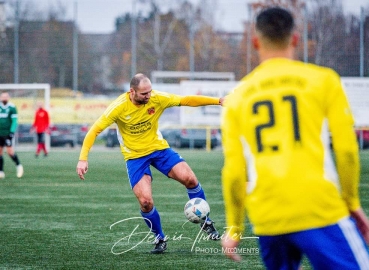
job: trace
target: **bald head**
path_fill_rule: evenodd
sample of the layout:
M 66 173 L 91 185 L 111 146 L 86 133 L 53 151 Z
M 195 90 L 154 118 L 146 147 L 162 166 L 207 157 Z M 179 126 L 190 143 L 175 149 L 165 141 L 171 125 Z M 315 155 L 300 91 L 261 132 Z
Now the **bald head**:
M 130 86 L 130 100 L 136 105 L 140 105 L 147 104 L 149 101 L 151 96 L 152 88 L 151 82 L 149 78 L 145 75 L 141 73 L 139 73 L 134 76 L 131 81 Z
M 149 78 L 145 75 L 145 74 L 139 73 L 132 78 L 130 84 L 130 88 L 137 90 L 138 89 L 141 82 L 145 84 L 151 84 L 151 82 Z

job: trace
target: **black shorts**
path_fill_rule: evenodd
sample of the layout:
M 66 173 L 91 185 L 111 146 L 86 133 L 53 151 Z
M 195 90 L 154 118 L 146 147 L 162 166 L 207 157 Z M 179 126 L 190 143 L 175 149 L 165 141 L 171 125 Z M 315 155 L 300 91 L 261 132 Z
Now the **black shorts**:
M 12 139 L 9 138 L 9 136 L 0 136 L 0 147 L 5 147 L 3 146 L 11 147 L 12 145 Z
M 44 143 L 45 141 L 45 133 L 37 133 L 37 142 L 40 143 Z

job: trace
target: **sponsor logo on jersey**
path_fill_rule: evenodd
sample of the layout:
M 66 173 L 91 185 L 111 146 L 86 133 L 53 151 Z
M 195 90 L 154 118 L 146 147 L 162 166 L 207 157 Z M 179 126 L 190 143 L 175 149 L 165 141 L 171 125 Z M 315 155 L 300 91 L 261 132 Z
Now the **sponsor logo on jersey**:
M 132 125 L 131 125 L 128 127 L 130 131 L 131 134 L 140 134 L 145 132 L 151 129 L 152 125 L 151 122 L 147 121 L 136 124 Z
M 153 115 L 155 113 L 155 109 L 156 108 L 152 107 L 147 110 L 149 115 Z

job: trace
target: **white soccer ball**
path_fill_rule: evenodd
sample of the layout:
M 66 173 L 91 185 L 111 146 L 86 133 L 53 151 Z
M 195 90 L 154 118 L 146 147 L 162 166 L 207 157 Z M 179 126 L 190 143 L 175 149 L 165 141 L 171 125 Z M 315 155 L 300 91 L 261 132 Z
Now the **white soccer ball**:
M 184 213 L 186 217 L 190 222 L 195 223 L 200 223 L 205 221 L 209 215 L 210 213 L 210 207 L 208 203 L 204 200 L 200 198 L 193 198 L 188 201 L 185 205 L 184 209 Z

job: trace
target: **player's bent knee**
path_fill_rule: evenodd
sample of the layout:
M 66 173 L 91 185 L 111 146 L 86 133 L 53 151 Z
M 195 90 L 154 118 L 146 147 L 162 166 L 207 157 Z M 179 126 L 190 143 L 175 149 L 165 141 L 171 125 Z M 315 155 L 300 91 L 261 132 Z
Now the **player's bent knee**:
M 198 180 L 195 178 L 190 178 L 186 180 L 184 184 L 186 188 L 193 188 L 197 186 L 198 184 Z
M 153 202 L 152 200 L 142 199 L 143 200 L 139 200 L 141 209 L 144 212 L 148 212 L 152 210 L 153 206 Z

